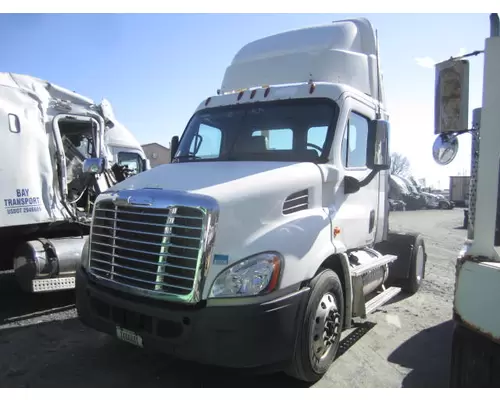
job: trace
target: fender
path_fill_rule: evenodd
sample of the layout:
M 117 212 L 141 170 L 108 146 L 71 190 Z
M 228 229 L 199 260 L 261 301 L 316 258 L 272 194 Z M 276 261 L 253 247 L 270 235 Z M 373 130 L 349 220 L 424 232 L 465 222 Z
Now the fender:
M 347 250 L 344 244 L 340 241 L 336 240 L 329 241 L 330 246 L 325 246 L 323 251 L 317 255 L 318 262 L 313 268 L 309 268 L 307 273 L 306 280 L 309 280 L 316 276 L 323 267 L 329 268 L 327 260 L 333 257 L 337 257 L 343 275 L 342 279 L 344 283 L 345 315 L 346 316 L 344 325 L 345 329 L 349 329 L 352 324 L 352 308 L 353 300 L 352 281 L 350 271 L 350 266 L 346 251 Z

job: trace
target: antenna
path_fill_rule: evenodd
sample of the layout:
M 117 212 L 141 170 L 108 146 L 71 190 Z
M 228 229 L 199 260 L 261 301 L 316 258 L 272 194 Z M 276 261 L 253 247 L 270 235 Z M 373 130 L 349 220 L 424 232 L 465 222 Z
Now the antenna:
M 377 110 L 377 114 L 376 118 L 379 119 L 381 118 L 381 102 L 382 98 L 381 91 L 381 85 L 380 66 L 379 49 L 378 30 L 375 30 L 376 50 L 376 60 L 377 82 L 377 97 L 378 101 Z

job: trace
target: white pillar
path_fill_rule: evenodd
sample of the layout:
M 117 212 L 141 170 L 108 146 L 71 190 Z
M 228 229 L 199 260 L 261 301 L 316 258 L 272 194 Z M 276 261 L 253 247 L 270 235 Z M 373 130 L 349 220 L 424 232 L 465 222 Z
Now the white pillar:
M 486 39 L 484 62 L 483 96 L 480 129 L 480 149 L 477 188 L 476 211 L 474 229 L 474 240 L 471 247 L 467 253 L 474 256 L 483 256 L 491 259 L 500 260 L 500 256 L 494 248 L 494 239 L 496 223 L 497 200 L 499 176 L 500 148 L 500 37 L 496 36 Z

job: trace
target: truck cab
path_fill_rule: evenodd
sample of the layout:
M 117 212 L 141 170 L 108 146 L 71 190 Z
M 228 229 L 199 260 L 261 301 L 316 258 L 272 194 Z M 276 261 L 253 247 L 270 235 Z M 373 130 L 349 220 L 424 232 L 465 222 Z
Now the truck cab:
M 110 127 L 105 134 L 104 139 L 108 152 L 108 160 L 109 165 L 117 164 L 122 167 L 127 167 L 131 174 L 138 174 L 151 168 L 150 163 L 145 154 L 141 146 L 133 134 L 122 124 L 115 120 L 112 127 Z
M 115 184 L 117 180 L 111 169 L 114 160 L 109 155 L 118 144 L 128 151 L 136 151 L 136 139 L 114 118 L 110 104 L 105 100 L 98 105 L 91 99 L 55 84 L 36 77 L 21 74 L 2 72 L 0 76 L 0 132 L 3 141 L 1 151 L 3 163 L 0 173 L 2 201 L 0 208 L 0 237 L 4 251 L 1 255 L 0 269 L 13 270 L 21 288 L 29 292 L 42 292 L 73 289 L 76 269 L 80 261 L 85 238 L 89 232 L 93 203 L 99 193 Z M 103 172 L 99 175 L 93 174 L 94 167 Z M 143 165 L 144 153 L 138 153 L 142 158 L 139 164 Z
M 229 367 L 248 368 L 274 365 L 303 381 L 312 382 L 322 378 L 338 352 L 341 331 L 352 326 L 354 318 L 366 318 L 368 313 L 401 291 L 417 292 L 425 272 L 425 247 L 421 236 L 388 232 L 389 123 L 385 107 L 375 31 L 368 20 L 360 18 L 282 33 L 249 43 L 238 52 L 227 69 L 217 95 L 202 100 L 181 137 L 172 139 L 172 162 L 134 176 L 102 193 L 97 200 L 91 230 L 77 275 L 77 308 L 80 319 L 87 325 L 141 347 L 149 347 L 190 360 Z

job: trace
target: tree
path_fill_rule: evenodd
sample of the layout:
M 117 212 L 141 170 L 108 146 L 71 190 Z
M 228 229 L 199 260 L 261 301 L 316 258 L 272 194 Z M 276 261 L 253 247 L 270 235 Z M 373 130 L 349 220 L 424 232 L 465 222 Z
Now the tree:
M 392 175 L 397 175 L 406 176 L 409 174 L 410 170 L 410 163 L 408 159 L 403 155 L 399 153 L 392 153 L 391 156 L 391 164 L 390 171 Z

